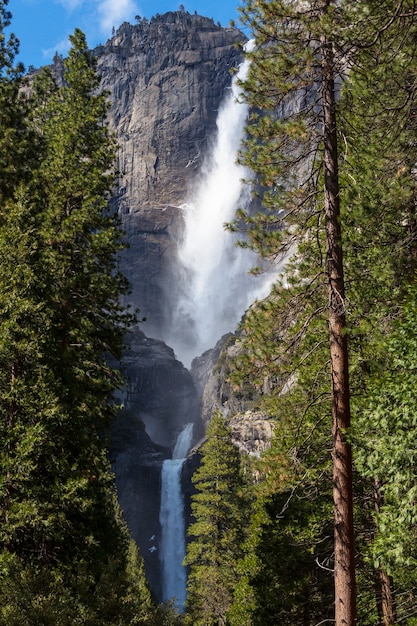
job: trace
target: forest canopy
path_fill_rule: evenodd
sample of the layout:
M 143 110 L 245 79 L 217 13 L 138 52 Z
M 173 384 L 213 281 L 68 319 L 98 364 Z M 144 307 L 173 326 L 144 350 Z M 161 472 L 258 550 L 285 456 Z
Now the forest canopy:
M 12 20 L 5 0 L 0 5 L 0 472 L 0 622 L 3 626 L 160 624 L 165 618 L 153 602 L 146 582 L 142 562 L 124 524 L 117 502 L 113 477 L 107 456 L 107 432 L 117 409 L 112 393 L 123 383 L 119 367 L 108 364 L 121 358 L 124 332 L 134 319 L 120 305 L 120 296 L 127 291 L 127 280 L 117 271 L 116 254 L 123 246 L 117 217 L 109 211 L 108 200 L 114 183 L 115 141 L 103 122 L 107 112 L 106 94 L 96 93 L 100 81 L 83 33 L 77 29 L 70 38 L 71 48 L 59 83 L 47 67 L 34 78 L 29 90 L 24 85 L 23 68 L 15 62 L 19 42 L 4 33 Z
M 251 306 L 242 323 L 227 380 L 240 396 L 250 395 L 251 409 L 264 411 L 275 427 L 270 449 L 259 459 L 239 456 L 224 416 L 215 412 L 200 450 L 201 463 L 195 474 L 186 564 L 189 568 L 188 597 L 184 616 L 154 603 L 147 585 L 143 565 L 121 517 L 107 455 L 107 434 L 115 414 L 114 393 L 123 383 L 119 368 L 108 365 L 121 359 L 125 332 L 134 320 L 119 303 L 129 286 L 117 269 L 116 256 L 123 246 L 118 220 L 107 205 L 114 185 L 115 142 L 105 123 L 108 104 L 83 32 L 75 30 L 59 82 L 49 68 L 38 73 L 27 90 L 23 68 L 15 62 L 19 42 L 7 34 L 11 19 L 7 0 L 0 0 L 0 519 L 0 626 L 174 624 L 214 626 L 284 626 L 417 624 L 417 455 L 417 307 L 416 130 L 417 8 L 412 0 L 243 0 L 240 17 L 253 36 L 248 77 L 241 84 L 250 112 L 239 160 L 256 174 L 256 213 L 240 210 L 229 229 L 242 232 L 242 245 L 254 249 L 265 261 L 286 258 L 285 269 L 267 298 Z

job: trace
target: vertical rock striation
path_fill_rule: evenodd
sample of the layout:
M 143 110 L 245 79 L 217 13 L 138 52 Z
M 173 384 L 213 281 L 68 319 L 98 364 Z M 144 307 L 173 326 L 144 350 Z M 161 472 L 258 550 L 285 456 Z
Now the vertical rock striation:
M 177 11 L 154 17 L 149 21 L 144 19 L 135 25 L 124 23 L 106 44 L 95 49 L 103 88 L 108 91 L 111 104 L 109 122 L 116 135 L 119 146 L 118 161 L 118 190 L 113 202 L 122 219 L 130 248 L 122 255 L 121 266 L 133 285 L 130 300 L 147 319 L 146 334 L 164 339 L 164 330 L 169 319 L 169 300 L 166 296 L 175 278 L 175 245 L 181 231 L 181 204 L 185 201 L 188 189 L 198 172 L 208 145 L 215 133 L 217 112 L 226 90 L 231 85 L 231 70 L 241 62 L 241 52 L 238 45 L 246 39 L 238 29 L 217 27 L 211 19 L 181 11 Z
M 122 400 L 124 409 L 113 424 L 111 458 L 115 473 L 119 500 L 132 535 L 142 551 L 150 584 L 157 597 L 161 597 L 159 558 L 160 538 L 159 511 L 161 465 L 169 457 L 177 435 L 185 423 L 199 419 L 199 399 L 190 374 L 162 341 L 169 322 L 173 286 L 176 278 L 176 246 L 182 230 L 181 206 L 202 165 L 205 153 L 215 134 L 218 109 L 231 82 L 231 70 L 239 65 L 242 56 L 238 45 L 246 39 L 238 29 L 217 27 L 211 19 L 179 11 L 141 20 L 136 25 L 123 24 L 106 44 L 93 50 L 104 89 L 109 93 L 109 123 L 118 141 L 117 188 L 111 205 L 120 216 L 129 247 L 120 257 L 120 267 L 131 283 L 132 291 L 127 302 L 140 309 L 140 316 L 148 319 L 142 327 L 146 335 L 137 329 L 131 333 L 125 360 L 127 383 Z M 57 56 L 55 71 L 60 74 L 60 60 Z M 202 428 L 197 426 L 196 437 L 202 437 Z

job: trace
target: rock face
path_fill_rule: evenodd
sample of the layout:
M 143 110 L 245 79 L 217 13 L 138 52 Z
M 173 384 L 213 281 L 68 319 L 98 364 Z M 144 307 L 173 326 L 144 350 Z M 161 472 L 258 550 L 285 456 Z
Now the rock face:
M 161 470 L 164 460 L 169 458 L 176 439 L 186 423 L 195 422 L 195 437 L 201 437 L 202 428 L 199 424 L 199 399 L 190 373 L 175 358 L 172 350 L 160 341 L 148 338 L 137 328 L 129 334 L 124 363 L 127 384 L 120 399 L 124 407 L 113 423 L 110 456 L 116 479 L 118 498 L 130 531 L 144 558 L 147 576 L 153 592 L 160 598 L 161 588 L 159 553 L 161 530 L 159 521 Z
M 199 414 L 199 399 L 190 372 L 176 359 L 172 350 L 161 341 L 148 338 L 137 328 L 128 338 L 129 342 L 129 347 L 124 356 L 124 369 L 128 383 L 123 397 L 125 409 L 141 420 L 145 426 L 147 433 L 154 443 L 172 450 L 178 435 L 186 424 L 197 421 Z
M 120 257 L 120 268 L 131 282 L 132 290 L 127 302 L 140 310 L 140 316 L 148 320 L 131 334 L 125 358 L 127 385 L 122 398 L 124 409 L 113 425 L 111 459 L 115 473 L 119 500 L 132 535 L 144 556 L 148 578 L 155 595 L 160 598 L 159 546 L 161 531 L 159 521 L 161 465 L 170 455 L 177 436 L 187 422 L 198 420 L 194 432 L 195 444 L 203 438 L 204 430 L 199 418 L 201 395 L 204 420 L 209 420 L 216 406 L 221 406 L 227 416 L 238 413 L 232 424 L 236 443 L 243 451 L 258 455 L 265 447 L 271 430 L 266 416 L 251 414 L 250 407 L 237 397 L 227 382 L 227 360 L 235 348 L 234 335 L 224 337 L 215 348 L 195 362 L 194 379 L 162 341 L 169 326 L 170 310 L 176 278 L 176 250 L 183 228 L 181 208 L 203 164 L 206 151 L 215 137 L 218 110 L 231 82 L 231 70 L 239 65 L 242 57 L 239 45 L 246 39 L 238 29 L 218 27 L 208 18 L 177 11 L 133 24 L 123 24 L 108 42 L 94 50 L 103 87 L 109 94 L 109 123 L 118 140 L 117 192 L 112 201 L 113 208 L 120 216 L 129 247 Z M 191 455 L 184 468 L 186 503 L 190 496 L 189 477 L 198 461 L 197 455 Z
M 237 334 L 229 334 L 221 338 L 214 349 L 208 351 L 193 361 L 191 370 L 195 384 L 201 395 L 201 416 L 203 424 L 207 425 L 216 409 L 219 409 L 228 421 L 232 429 L 232 437 L 235 444 L 242 453 L 258 457 L 269 447 L 273 434 L 273 423 L 268 414 L 252 408 L 254 403 L 253 389 L 235 389 L 229 380 L 231 363 L 239 354 L 242 348 Z
M 272 420 L 264 413 L 260 411 L 253 411 L 249 410 L 242 413 L 234 414 L 229 423 L 232 429 L 232 437 L 235 444 L 241 453 L 250 455 L 258 458 L 269 448 L 274 432 L 274 428 Z
M 119 173 L 117 194 L 113 201 L 115 209 L 120 213 L 130 248 L 121 258 L 121 267 L 132 283 L 132 293 L 129 299 L 147 318 L 146 334 L 162 339 L 169 319 L 169 298 L 175 273 L 176 243 L 181 234 L 182 223 L 180 207 L 202 163 L 207 146 L 215 134 L 217 113 L 224 95 L 231 82 L 231 69 L 240 63 L 241 53 L 236 45 L 246 39 L 238 29 L 217 26 L 208 18 L 177 11 L 158 16 L 149 21 L 145 19 L 135 25 L 124 23 L 110 41 L 94 50 L 103 87 L 108 91 L 111 104 L 109 122 L 117 137 L 119 148 L 117 169 Z

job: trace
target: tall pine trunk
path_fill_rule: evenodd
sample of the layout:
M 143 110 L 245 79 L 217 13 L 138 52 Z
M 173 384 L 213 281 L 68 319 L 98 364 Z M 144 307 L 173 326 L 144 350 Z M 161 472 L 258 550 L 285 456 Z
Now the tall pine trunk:
M 353 519 L 352 472 L 352 456 L 350 444 L 346 441 L 346 433 L 350 425 L 350 402 L 347 339 L 345 331 L 345 301 L 341 236 L 336 117 L 334 73 L 335 66 L 333 48 L 326 35 L 321 37 L 322 73 L 323 138 L 324 142 L 324 183 L 329 303 L 329 331 L 332 380 L 333 488 L 334 514 L 334 574 L 335 596 L 335 626 L 352 626 L 356 621 L 356 606 Z M 329 0 L 324 1 L 324 12 L 329 4 Z

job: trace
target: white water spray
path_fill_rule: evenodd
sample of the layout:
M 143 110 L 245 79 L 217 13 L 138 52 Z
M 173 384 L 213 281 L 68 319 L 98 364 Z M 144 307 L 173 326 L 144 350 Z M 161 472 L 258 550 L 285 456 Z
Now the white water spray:
M 243 136 L 249 106 L 238 100 L 241 96 L 237 80 L 246 78 L 250 63 L 246 59 L 241 65 L 232 86 L 219 111 L 217 122 L 217 136 L 211 153 L 204 166 L 199 183 L 194 193 L 184 206 L 185 234 L 179 253 L 180 273 L 177 304 L 173 314 L 173 329 L 167 343 L 173 347 L 178 357 L 188 366 L 192 358 L 213 347 L 223 334 L 235 330 L 242 315 L 256 297 L 263 297 L 267 294 L 271 280 L 266 281 L 248 275 L 249 269 L 258 263 L 256 256 L 249 251 L 236 247 L 236 237 L 225 230 L 224 224 L 234 219 L 237 208 L 248 206 L 251 197 L 249 185 L 242 181 L 251 177 L 249 170 L 237 164 L 237 155 Z M 249 41 L 248 50 L 254 45 Z
M 184 461 L 191 444 L 193 433 L 193 424 L 187 424 L 178 437 L 173 453 L 172 459 L 164 461 L 161 476 L 161 496 L 160 521 L 162 533 L 161 537 L 160 554 L 162 569 L 162 598 L 165 602 L 175 599 L 175 604 L 178 610 L 182 613 L 186 597 L 186 571 L 182 564 L 185 556 L 185 537 L 184 506 L 181 487 L 181 472 Z

